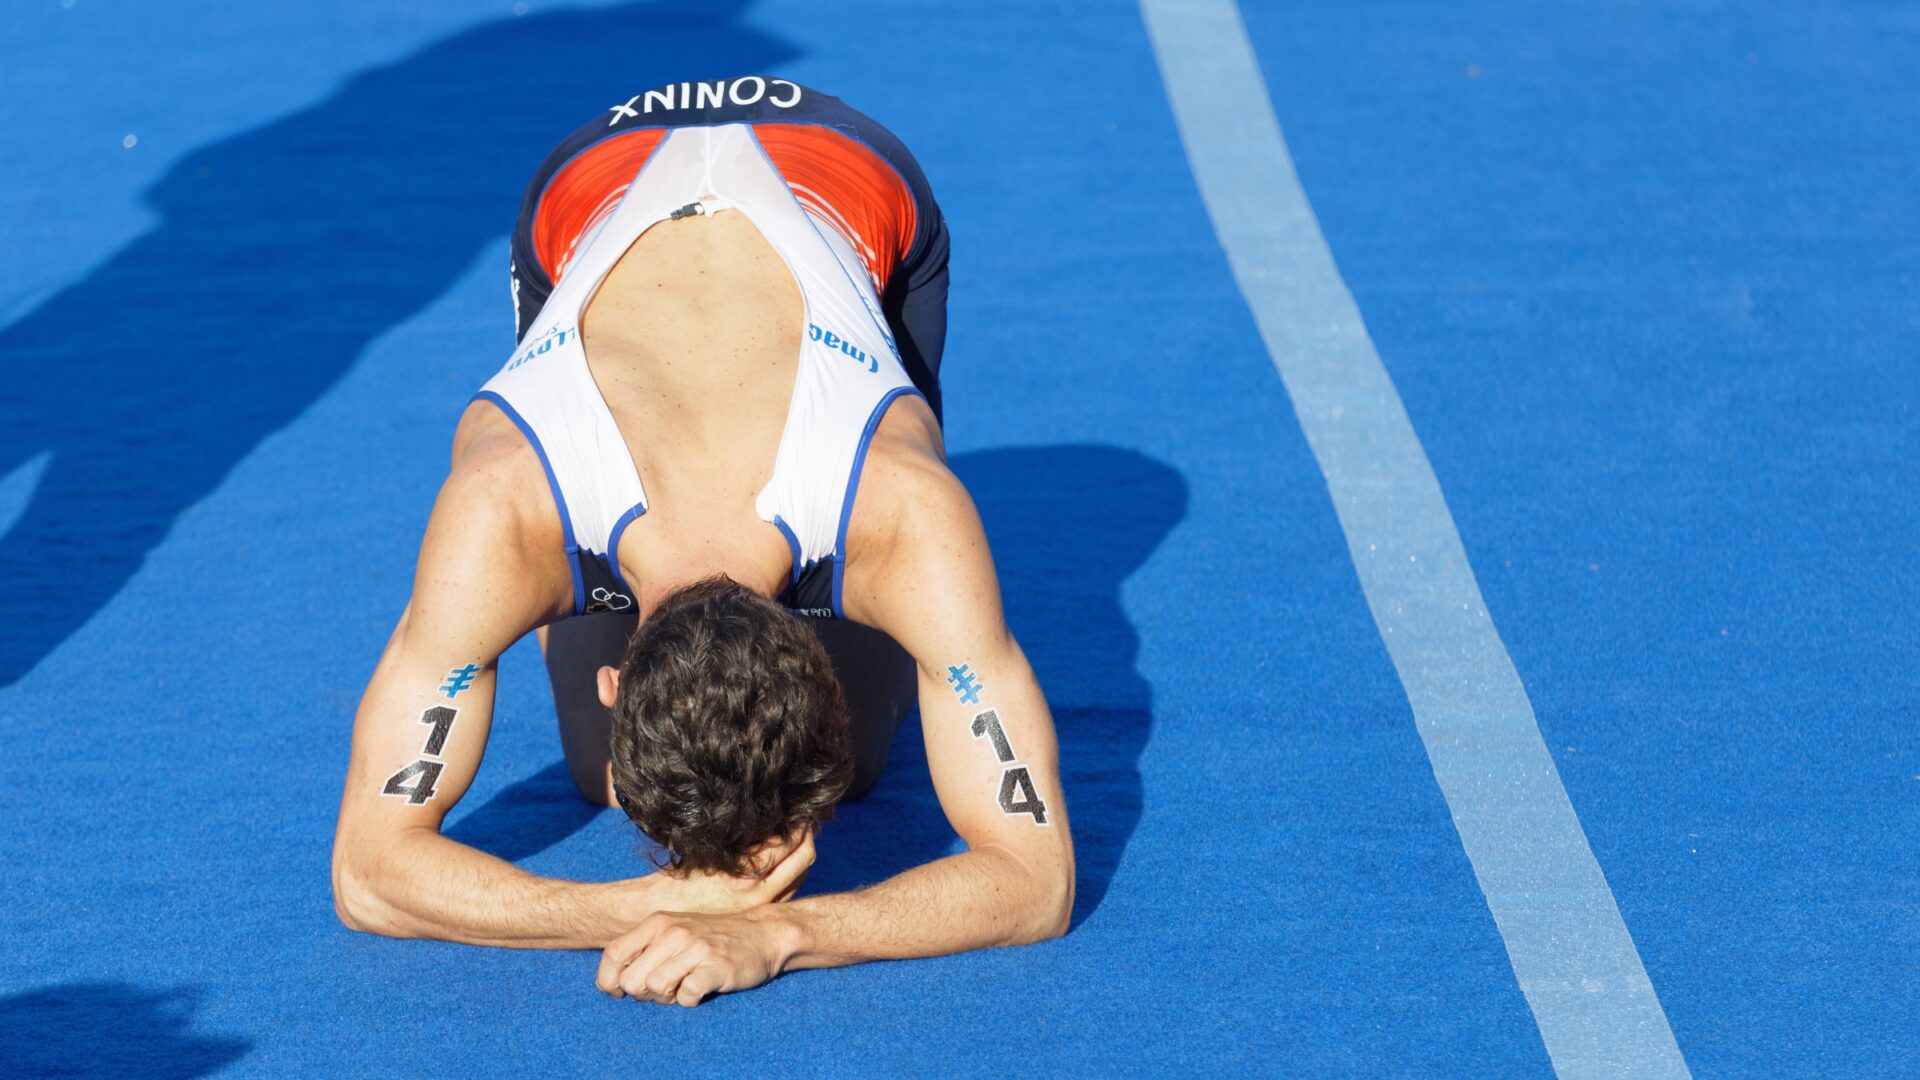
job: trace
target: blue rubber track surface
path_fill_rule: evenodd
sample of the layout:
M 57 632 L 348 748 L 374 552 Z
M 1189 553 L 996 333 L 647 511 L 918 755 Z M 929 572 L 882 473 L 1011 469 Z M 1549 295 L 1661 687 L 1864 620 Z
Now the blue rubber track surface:
M 1122 2 L 825 2 L 253 4 L 22 0 L 0 32 L 0 693 L 0 1074 L 433 1074 L 1545 1076 L 1553 1072 L 1359 587 L 1324 485 L 1201 204 L 1136 6 Z M 354 705 L 408 593 L 413 558 L 462 404 L 512 348 L 505 240 L 525 177 L 563 133 L 649 84 L 758 71 L 821 87 L 885 122 L 915 150 L 953 226 L 954 284 L 945 380 L 952 461 L 986 516 L 1013 625 L 1054 705 L 1082 867 L 1074 931 L 1037 947 L 795 975 L 689 1012 L 607 999 L 592 988 L 595 954 L 513 952 L 351 935 L 333 919 L 326 865 Z M 1920 9 L 1911 4 L 1247 3 L 1241 10 L 1307 196 L 1426 451 L 1571 801 L 1696 1076 L 1900 1076 L 1920 1053 L 1920 647 L 1920 199 Z M 621 816 L 582 804 L 565 775 L 539 655 L 528 641 L 504 658 L 492 746 L 448 832 L 541 874 L 603 880 L 641 872 L 643 846 Z M 828 826 L 809 892 L 856 887 L 953 849 L 910 729 L 879 788 Z

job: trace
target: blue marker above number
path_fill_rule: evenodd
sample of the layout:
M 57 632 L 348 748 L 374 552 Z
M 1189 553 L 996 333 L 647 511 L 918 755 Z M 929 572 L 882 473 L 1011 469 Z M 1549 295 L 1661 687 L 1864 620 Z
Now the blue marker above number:
M 970 705 L 979 703 L 983 685 L 970 671 L 970 665 L 949 666 L 948 680 L 959 697 L 960 703 Z
M 477 666 L 471 663 L 461 668 L 452 669 L 439 689 L 449 699 L 455 698 L 457 694 L 470 688 L 479 670 Z

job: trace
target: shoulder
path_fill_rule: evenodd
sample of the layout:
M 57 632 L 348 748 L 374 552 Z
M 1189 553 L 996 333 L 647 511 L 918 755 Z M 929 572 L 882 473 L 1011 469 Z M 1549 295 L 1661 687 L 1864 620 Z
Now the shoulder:
M 900 620 L 929 609 L 928 594 L 936 591 L 953 598 L 973 597 L 997 612 L 997 589 L 990 552 L 978 512 L 965 486 L 946 464 L 939 442 L 918 438 L 909 424 L 889 438 L 884 423 L 873 444 L 861 480 L 849 534 L 844 606 L 850 617 L 901 636 Z
M 977 514 L 966 488 L 947 465 L 938 426 L 919 398 L 910 398 L 890 409 L 875 433 L 863 464 L 849 526 L 848 561 L 873 561 L 872 556 L 893 549 L 900 542 L 931 530 L 939 532 L 977 522 Z M 909 401 L 919 408 L 902 408 Z
M 490 405 L 471 405 L 456 432 L 450 469 L 437 497 L 422 546 L 415 584 L 416 600 L 457 590 L 462 596 L 525 613 L 570 610 L 572 592 L 570 572 L 566 564 L 564 533 L 539 458 L 517 429 Z
M 544 469 L 535 450 L 516 426 L 499 407 L 486 400 L 476 400 L 469 403 L 454 433 L 450 477 L 478 484 L 487 479 L 503 489 L 502 494 L 511 494 L 529 487 L 535 495 L 547 492 Z
M 540 457 L 522 433 L 498 408 L 482 400 L 470 403 L 455 432 L 450 469 L 434 514 L 445 513 L 511 530 L 531 541 L 542 540 L 549 531 L 554 543 L 563 545 L 561 524 Z

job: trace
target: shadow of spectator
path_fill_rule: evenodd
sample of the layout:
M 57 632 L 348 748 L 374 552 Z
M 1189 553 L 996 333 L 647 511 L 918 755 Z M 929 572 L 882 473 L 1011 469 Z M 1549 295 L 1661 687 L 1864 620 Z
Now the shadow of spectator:
M 147 990 L 121 983 L 74 983 L 24 992 L 0 998 L 0 1077 L 142 1077 L 151 1080 L 177 1080 L 205 1076 L 242 1058 L 252 1049 L 251 1041 L 190 1031 L 200 995 L 196 989 Z
M 522 188 L 548 150 L 587 118 L 650 85 L 764 69 L 795 57 L 796 47 L 738 22 L 751 0 L 676 0 L 591 10 L 564 9 L 486 22 L 387 65 L 357 73 L 318 104 L 189 153 L 145 194 L 160 222 L 81 279 L 0 331 L 0 367 L 15 375 L 0 400 L 0 478 L 30 462 L 41 471 L 34 495 L 0 546 L 0 688 L 14 684 L 117 594 L 182 511 L 211 492 L 262 439 L 290 423 L 340 379 L 371 341 L 412 316 L 446 290 L 482 248 L 511 229 Z M 511 350 L 512 314 L 502 260 L 499 357 L 475 357 L 475 385 Z

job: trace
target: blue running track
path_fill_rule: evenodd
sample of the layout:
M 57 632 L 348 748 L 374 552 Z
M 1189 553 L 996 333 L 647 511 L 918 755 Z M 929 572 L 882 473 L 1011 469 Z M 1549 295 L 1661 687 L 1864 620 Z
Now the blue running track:
M 0 1075 L 1654 1076 L 1653 1059 L 1583 1057 L 1554 1042 L 1555 1016 L 1607 1022 L 1615 988 L 1564 947 L 1537 973 L 1528 931 L 1578 907 L 1571 887 L 1505 888 L 1477 837 L 1531 869 L 1567 865 L 1535 814 L 1475 812 L 1449 777 L 1482 791 L 1562 789 L 1609 902 L 1687 1070 L 1700 1077 L 1920 1075 L 1920 8 L 1912 3 L 1241 3 L 1260 99 L 1234 90 L 1231 118 L 1276 118 L 1325 272 L 1265 290 L 1235 278 L 1233 230 L 1197 180 L 1206 134 L 1177 118 L 1155 40 L 1134 0 L 264 3 L 13 0 L 0 29 L 0 1071 Z M 1082 865 L 1075 929 L 1033 948 L 794 975 L 689 1012 L 609 999 L 593 989 L 594 954 L 513 952 L 355 936 L 334 921 L 326 868 L 353 707 L 408 592 L 413 558 L 462 403 L 512 348 L 505 242 L 525 176 L 565 131 L 649 84 L 754 71 L 815 84 L 884 121 L 916 151 L 953 223 L 955 268 L 945 386 L 952 459 L 985 513 L 1015 628 L 1054 704 Z M 1505 758 L 1449 758 L 1487 727 L 1470 709 L 1428 723 L 1419 681 L 1459 659 L 1406 669 L 1337 491 L 1399 505 L 1379 458 L 1323 462 L 1257 312 L 1293 290 L 1349 296 L 1410 424 L 1465 556 L 1416 583 L 1475 581 L 1554 768 L 1521 784 Z M 529 641 L 504 658 L 493 746 L 449 832 L 541 874 L 604 880 L 638 873 L 642 849 L 623 817 L 579 802 L 564 771 L 540 660 Z M 848 889 L 943 853 L 952 845 L 910 730 L 877 791 L 829 825 L 808 890 Z M 1225 0 L 1145 0 L 1159 10 L 1227 10 Z M 1247 181 L 1262 201 L 1287 190 L 1272 171 Z

